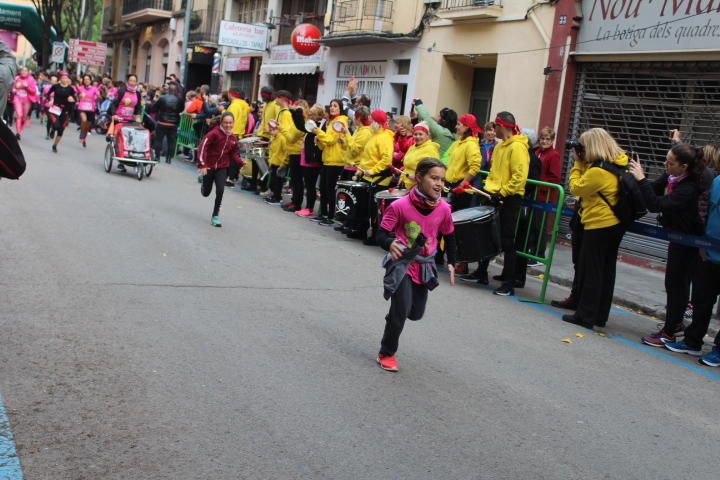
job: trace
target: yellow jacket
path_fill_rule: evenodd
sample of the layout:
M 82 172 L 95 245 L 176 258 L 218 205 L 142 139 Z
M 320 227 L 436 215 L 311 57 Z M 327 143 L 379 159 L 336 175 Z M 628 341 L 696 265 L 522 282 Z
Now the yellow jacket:
M 269 139 L 270 137 L 269 128 L 267 124 L 270 119 L 277 120 L 282 107 L 280 105 L 275 99 L 265 104 L 260 128 L 258 130 L 258 135 Z
M 233 114 L 234 118 L 233 134 L 237 135 L 241 137 L 245 135 L 250 107 L 245 100 L 238 98 L 234 98 L 231 102 L 227 109 L 227 111 Z
M 329 121 L 326 131 L 319 129 L 316 135 L 317 145 L 322 151 L 322 160 L 324 165 L 331 166 L 345 166 L 346 151 L 343 145 L 339 140 L 344 134 L 339 133 L 334 130 L 332 124 L 337 121 L 342 122 L 347 130 L 348 126 L 348 117 L 341 115 Z
M 468 175 L 473 176 L 479 174 L 481 163 L 481 157 L 478 137 L 470 136 L 452 144 L 449 154 L 449 160 L 448 169 L 446 173 L 446 181 L 450 183 L 456 183 L 465 179 Z
M 612 210 L 597 193 L 602 193 L 611 204 L 615 205 L 618 200 L 619 182 L 617 175 L 598 167 L 591 168 L 584 162 L 576 161 L 569 174 L 569 185 L 571 193 L 580 199 L 581 205 L 580 215 L 583 226 L 588 230 L 611 227 L 620 223 Z M 628 158 L 624 153 L 612 160 L 615 164 L 624 167 L 628 165 Z
M 410 175 L 414 175 L 420 161 L 425 158 L 432 158 L 439 159 L 440 153 L 440 146 L 438 143 L 428 140 L 426 142 L 419 146 L 415 144 L 410 147 L 406 153 L 403 160 L 404 168 L 404 172 Z M 415 180 L 404 175 L 402 178 L 405 188 L 409 189 L 416 184 Z
M 269 165 L 279 167 L 286 167 L 289 163 L 289 158 L 287 153 L 284 147 L 285 145 L 285 139 L 279 134 L 273 137 L 269 147 Z
M 284 137 L 285 141 L 284 149 L 285 149 L 288 155 L 298 155 L 301 153 L 303 146 L 303 141 L 305 133 L 297 129 L 293 120 L 292 115 L 289 109 L 284 109 L 280 111 L 278 119 L 279 125 L 279 136 Z
M 525 191 L 525 185 L 527 181 L 530 161 L 528 136 L 524 135 L 516 135 L 496 145 L 493 150 L 492 157 L 492 163 L 489 174 L 483 188 L 490 193 L 498 193 L 503 196 L 523 195 Z
M 362 163 L 365 156 L 365 147 L 372 135 L 372 129 L 368 126 L 362 126 L 355 130 L 351 137 L 350 133 L 346 133 L 344 148 L 345 148 L 345 165 L 358 165 Z
M 365 179 L 371 181 L 377 180 L 376 176 L 391 166 L 394 149 L 394 133 L 390 130 L 382 129 L 372 134 L 372 135 L 365 146 L 363 158 L 361 160 L 359 167 L 367 172 Z

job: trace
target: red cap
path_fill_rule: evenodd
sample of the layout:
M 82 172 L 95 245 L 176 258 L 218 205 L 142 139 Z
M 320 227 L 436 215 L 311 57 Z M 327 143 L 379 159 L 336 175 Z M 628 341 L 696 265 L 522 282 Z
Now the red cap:
M 472 114 L 464 114 L 459 117 L 458 121 L 463 125 L 471 130 L 473 135 L 476 136 L 480 133 L 483 133 L 483 130 L 478 126 L 476 117 Z
M 386 112 L 382 110 L 378 109 L 378 110 L 373 111 L 371 115 L 372 120 L 384 126 L 387 123 L 388 119 Z

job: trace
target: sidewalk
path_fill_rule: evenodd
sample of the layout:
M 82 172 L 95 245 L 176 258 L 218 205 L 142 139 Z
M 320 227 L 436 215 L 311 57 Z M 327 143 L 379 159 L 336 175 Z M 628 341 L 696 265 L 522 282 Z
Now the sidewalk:
M 614 303 L 618 305 L 663 321 L 665 314 L 664 263 L 647 261 L 621 255 L 618 259 L 614 298 Z M 562 243 L 557 243 L 552 266 L 550 272 L 550 282 L 567 287 L 571 287 L 574 275 L 574 271 L 571 258 L 571 249 L 569 245 Z M 715 316 L 711 322 L 709 336 L 714 337 L 720 327 L 720 321 Z M 543 275 L 544 266 L 528 268 L 528 275 L 539 276 Z M 548 303 L 553 298 L 547 298 Z

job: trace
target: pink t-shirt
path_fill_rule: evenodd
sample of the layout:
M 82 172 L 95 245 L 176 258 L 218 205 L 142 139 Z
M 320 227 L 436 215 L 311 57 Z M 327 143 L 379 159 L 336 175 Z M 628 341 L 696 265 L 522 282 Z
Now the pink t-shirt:
M 417 227 L 427 239 L 425 246 L 419 255 L 426 256 L 435 253 L 439 234 L 448 235 L 454 232 L 454 227 L 450 205 L 442 198 L 439 205 L 428 215 L 423 215 L 413 204 L 410 197 L 406 195 L 392 203 L 383 214 L 381 228 L 395 233 L 396 239 L 405 245 L 409 245 L 408 234 L 417 236 Z M 413 260 L 408 269 L 408 274 L 415 283 L 422 284 L 421 270 L 419 264 Z
M 95 111 L 96 107 L 97 99 L 99 95 L 99 89 L 93 85 L 86 87 L 84 85 L 78 87 L 78 102 L 77 106 L 78 110 L 83 111 L 90 112 Z

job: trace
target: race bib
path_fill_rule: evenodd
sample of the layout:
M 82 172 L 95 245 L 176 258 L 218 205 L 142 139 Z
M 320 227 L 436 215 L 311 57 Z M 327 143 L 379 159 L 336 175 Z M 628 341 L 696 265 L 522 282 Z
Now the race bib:
M 91 102 L 90 102 L 84 101 L 86 102 L 79 102 L 78 107 L 79 110 L 84 111 L 91 111 L 93 110 L 93 106 Z
M 123 107 L 121 108 L 120 109 L 120 115 L 127 117 L 130 117 L 134 115 L 134 107 Z
M 63 110 L 59 107 L 57 106 L 53 106 L 49 108 L 49 112 L 52 114 L 57 116 L 61 115 L 62 111 Z
M 20 97 L 26 97 L 28 96 L 28 92 L 26 90 L 22 89 L 23 90 L 19 90 L 15 93 Z

